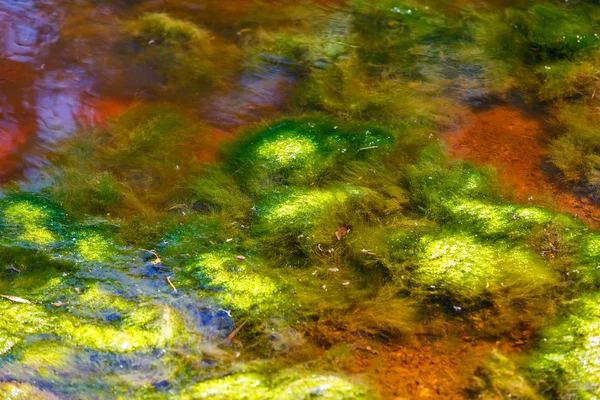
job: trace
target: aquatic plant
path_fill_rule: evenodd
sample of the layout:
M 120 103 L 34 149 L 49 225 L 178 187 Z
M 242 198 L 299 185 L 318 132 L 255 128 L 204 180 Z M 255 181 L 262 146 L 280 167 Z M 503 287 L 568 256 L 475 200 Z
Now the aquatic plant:
M 236 398 L 261 399 L 311 398 L 355 400 L 372 398 L 364 388 L 332 375 L 324 375 L 308 374 L 297 371 L 284 371 L 272 377 L 253 373 L 238 374 L 223 378 L 202 382 L 193 386 L 188 392 L 195 398 L 225 399 Z
M 374 66 L 395 65 L 404 67 L 417 59 L 418 46 L 442 40 L 451 40 L 451 29 L 446 28 L 450 25 L 443 14 L 436 12 L 428 7 L 424 7 L 417 3 L 392 1 L 368 2 L 360 0 L 355 2 L 354 24 L 354 31 L 358 47 L 357 52 L 361 60 Z
M 265 190 L 272 186 L 297 185 L 317 186 L 325 177 L 329 180 L 335 179 L 337 170 L 351 160 L 360 161 L 381 159 L 392 150 L 394 137 L 392 133 L 372 125 L 341 124 L 318 116 L 301 118 L 296 120 L 286 120 L 262 130 L 251 133 L 240 140 L 231 151 L 228 167 L 232 174 L 247 190 L 254 191 Z
M 575 104 L 565 105 L 555 109 L 556 122 L 561 128 L 562 133 L 551 141 L 549 148 L 550 159 L 555 166 L 559 168 L 563 178 L 566 182 L 583 187 L 595 198 L 600 182 L 597 171 L 600 161 L 600 150 L 598 146 L 598 139 L 600 134 L 597 128 L 598 118 L 595 112 L 585 104 Z
M 193 149 L 201 148 L 203 139 L 198 139 L 198 133 L 206 129 L 204 125 L 196 123 L 171 106 L 148 106 L 140 105 L 132 108 L 105 128 L 82 135 L 64 144 L 65 151 L 59 156 L 56 163 L 60 168 L 51 171 L 54 182 L 47 190 L 66 210 L 70 215 L 81 217 L 85 214 L 105 215 L 110 214 L 118 216 L 127 215 L 133 211 L 152 214 L 150 204 L 155 202 L 165 206 L 168 198 L 183 188 L 186 178 L 201 169 Z M 183 152 L 184 146 L 189 151 Z
M 547 396 L 564 398 L 569 397 L 590 399 L 599 394 L 600 361 L 598 357 L 599 335 L 598 320 L 599 310 L 597 294 L 591 294 L 575 300 L 567 305 L 567 313 L 556 323 L 544 330 L 539 343 L 539 348 L 528 362 L 529 376 L 538 387 L 541 393 Z
M 201 254 L 197 260 L 185 267 L 186 273 L 195 274 L 202 287 L 216 291 L 216 295 L 224 305 L 247 314 L 252 313 L 260 315 L 268 315 L 275 311 L 284 314 L 286 306 L 290 301 L 284 294 L 285 290 L 284 286 L 275 280 L 266 276 L 260 266 L 261 261 L 250 257 L 241 257 L 236 253 L 225 251 Z
M 133 39 L 137 42 L 139 49 L 137 56 L 137 62 L 144 64 L 156 72 L 163 80 L 165 84 L 180 93 L 186 93 L 193 95 L 207 88 L 218 84 L 236 69 L 239 56 L 239 50 L 236 46 L 221 39 L 217 39 L 213 33 L 188 21 L 177 19 L 163 13 L 148 13 L 129 23 L 129 30 Z
M 542 398 L 527 380 L 513 361 L 501 353 L 497 350 L 492 350 L 488 355 L 485 364 L 477 369 L 473 379 L 474 383 L 468 390 L 469 394 L 476 397 L 490 399 L 495 399 L 514 398 L 526 400 L 538 400 Z
M 508 8 L 502 14 L 484 13 L 471 13 L 472 34 L 475 41 L 491 59 L 486 60 L 486 55 L 479 59 L 491 70 L 485 72 L 488 78 L 497 81 L 506 79 L 505 90 L 510 90 L 518 86 L 523 90 L 533 92 L 541 100 L 558 101 L 581 94 L 587 95 L 595 92 L 596 71 L 593 66 L 598 56 L 600 37 L 597 10 L 586 4 L 537 4 L 524 8 Z M 492 82 L 491 87 L 501 87 L 497 83 Z
M 456 304 L 463 305 L 474 304 L 481 301 L 485 293 L 501 292 L 509 296 L 514 284 L 519 297 L 526 293 L 537 296 L 557 284 L 557 277 L 543 265 L 536 254 L 526 249 L 514 249 L 510 244 L 497 241 L 492 245 L 479 243 L 477 239 L 452 232 L 446 238 L 425 237 L 421 238 L 422 250 L 419 256 L 419 265 L 413 276 L 415 283 L 429 289 L 433 293 L 449 295 Z

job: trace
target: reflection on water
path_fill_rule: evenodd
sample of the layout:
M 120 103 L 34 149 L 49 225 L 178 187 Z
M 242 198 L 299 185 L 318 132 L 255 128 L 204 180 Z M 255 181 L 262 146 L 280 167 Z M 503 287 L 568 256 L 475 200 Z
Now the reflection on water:
M 0 82 L 2 89 L 0 100 L 1 119 L 0 175 L 4 180 L 21 175 L 34 177 L 37 169 L 48 164 L 45 156 L 62 140 L 70 136 L 79 128 L 90 128 L 118 115 L 136 101 L 146 98 L 156 99 L 156 95 L 147 93 L 149 88 L 161 84 L 160 79 L 151 71 L 127 58 L 122 52 L 134 51 L 129 44 L 115 44 L 113 40 L 96 36 L 88 37 L 77 32 L 78 24 L 83 22 L 72 13 L 80 10 L 89 18 L 99 18 L 102 23 L 113 24 L 118 14 L 131 12 L 128 8 L 107 4 L 94 9 L 82 5 L 63 3 L 56 1 L 35 2 L 11 0 L 0 5 L 0 60 Z M 198 103 L 194 101 L 183 101 L 181 105 L 203 109 L 198 115 L 210 123 L 229 132 L 241 126 L 273 115 L 284 106 L 286 96 L 295 79 L 285 68 L 264 64 L 243 72 L 225 88 Z M 225 4 L 205 6 L 227 19 L 233 16 L 228 7 L 243 14 L 253 11 L 249 1 L 249 10 Z M 182 12 L 204 9 L 204 6 L 180 3 L 173 8 Z M 111 34 L 96 27 L 97 21 L 91 21 L 91 35 Z M 222 142 L 224 133 L 214 130 L 217 142 Z M 148 2 L 148 9 L 160 9 L 161 5 Z M 67 33 L 67 39 L 61 39 L 61 25 Z M 225 28 L 233 33 L 231 25 Z M 219 19 L 210 19 L 214 24 Z

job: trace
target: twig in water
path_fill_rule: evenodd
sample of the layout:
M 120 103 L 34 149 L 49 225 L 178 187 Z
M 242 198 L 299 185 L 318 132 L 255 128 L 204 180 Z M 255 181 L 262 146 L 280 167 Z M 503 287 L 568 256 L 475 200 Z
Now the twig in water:
M 21 273 L 21 270 L 18 269 L 12 265 L 9 265 L 8 269 L 17 273 Z
M 248 321 L 247 320 L 243 322 L 225 339 L 225 343 L 230 343 L 233 339 L 238 332 L 239 334 L 239 332 Z
M 156 257 L 154 261 L 152 263 L 156 265 L 162 263 L 162 262 L 159 256 L 155 251 L 151 250 L 143 249 L 138 249 L 144 251 L 145 251 L 150 253 Z
M 169 284 L 173 289 L 175 293 L 177 293 L 177 289 L 171 281 L 170 278 L 172 277 L 168 276 L 166 279 Z
M 4 295 L 0 294 L 0 297 L 10 300 L 16 303 L 32 304 L 32 302 L 28 300 L 18 297 L 14 296 Z
M 379 147 L 377 146 L 371 146 L 367 147 L 359 148 L 359 152 L 360 151 L 371 149 L 375 149 Z

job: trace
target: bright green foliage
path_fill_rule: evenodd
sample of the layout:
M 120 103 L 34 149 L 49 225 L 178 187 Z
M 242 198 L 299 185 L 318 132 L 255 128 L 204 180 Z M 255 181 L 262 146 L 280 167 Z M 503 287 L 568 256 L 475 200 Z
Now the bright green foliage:
M 257 207 L 258 223 L 259 228 L 279 234 L 289 232 L 309 235 L 314 227 L 323 219 L 334 213 L 336 208 L 342 206 L 353 198 L 363 198 L 366 192 L 363 188 L 350 186 L 324 190 L 301 190 L 274 194 Z
M 345 126 L 320 118 L 304 118 L 304 119 L 285 121 L 243 139 L 237 145 L 230 162 L 230 169 L 235 172 L 235 177 L 250 190 L 254 191 L 276 185 L 287 184 L 316 185 L 326 176 L 330 178 L 336 175 L 337 168 L 349 160 L 374 160 L 387 154 L 391 149 L 393 137 L 390 133 L 378 128 L 363 126 Z
M 243 260 L 238 259 L 236 254 L 229 251 L 219 251 L 215 252 L 202 254 L 196 261 L 185 268 L 188 273 L 196 274 L 203 287 L 219 291 L 217 295 L 224 304 L 244 313 L 254 312 L 258 314 L 269 314 L 275 311 L 283 312 L 286 304 L 289 300 L 285 298 L 280 284 L 260 272 L 261 262 L 250 257 Z
M 225 399 L 272 400 L 297 399 L 325 399 L 348 400 L 365 400 L 371 398 L 365 389 L 357 385 L 352 384 L 345 380 L 335 376 L 309 375 L 296 371 L 291 371 L 270 377 L 254 373 L 238 374 L 219 379 L 202 382 L 193 386 L 189 391 L 191 398 L 198 399 L 212 399 L 216 400 Z
M 8 334 L 3 331 L 0 331 L 0 356 L 2 356 L 6 354 L 11 351 L 11 349 L 21 341 L 19 338 L 13 336 Z
M 515 290 L 536 296 L 543 293 L 557 281 L 557 277 L 545 267 L 538 256 L 525 249 L 513 248 L 507 243 L 497 242 L 492 245 L 479 242 L 476 238 L 454 232 L 446 237 L 422 237 L 422 251 L 419 257 L 419 266 L 414 275 L 416 283 L 438 294 L 446 294 L 459 304 L 472 304 L 489 293 L 509 292 Z
M 121 328 L 106 325 L 65 313 L 52 313 L 44 306 L 20 304 L 15 304 L 3 299 L 0 308 L 2 312 L 0 319 L 0 330 L 10 333 L 6 340 L 14 341 L 11 336 L 17 339 L 23 339 L 32 334 L 55 334 L 70 345 L 103 351 L 122 352 L 128 352 L 136 350 L 143 350 L 147 351 L 164 346 L 173 340 L 174 328 L 178 323 L 175 318 L 167 308 L 159 314 L 153 309 L 138 309 L 133 312 L 129 306 L 130 315 L 122 314 Z M 95 315 L 100 316 L 100 310 L 96 310 Z M 88 307 L 95 308 L 93 301 Z M 111 303 L 103 306 L 109 308 Z
M 385 205 L 379 195 L 367 188 L 345 184 L 341 184 L 328 189 L 290 189 L 273 192 L 256 206 L 256 213 L 255 224 L 251 231 L 261 242 L 272 258 L 276 259 L 285 258 L 286 262 L 306 264 L 305 256 L 309 254 L 321 253 L 336 245 L 335 232 L 341 227 L 347 227 L 373 217 L 373 210 L 382 210 Z M 301 258 L 293 260 L 297 256 Z
M 58 208 L 41 198 L 32 196 L 16 196 L 0 199 L 1 214 L 0 215 L 4 240 L 27 247 L 36 247 L 40 246 L 46 248 L 57 244 L 60 238 L 64 217 Z
M 425 153 L 416 165 L 407 165 L 407 183 L 412 200 L 424 209 L 425 213 L 429 216 L 438 219 L 445 219 L 449 217 L 448 203 L 457 198 L 493 199 L 498 192 L 495 172 L 491 170 L 477 169 L 471 165 L 464 163 L 447 164 L 436 159 L 440 157 L 440 153 L 436 151 L 431 153 Z
M 202 382 L 195 385 L 190 389 L 190 397 L 196 399 L 213 399 L 218 400 L 237 399 L 260 400 L 269 398 L 269 389 L 265 382 L 264 377 L 258 374 L 239 374 L 219 379 Z
M 540 348 L 528 362 L 530 378 L 536 383 L 542 393 L 552 398 L 566 398 L 593 399 L 600 395 L 600 322 L 600 304 L 597 293 L 580 298 L 568 305 L 569 313 L 562 318 L 558 323 L 545 330 L 539 343 Z
M 547 225 L 555 215 L 550 211 L 535 207 L 525 207 L 516 205 L 497 203 L 484 202 L 467 198 L 456 198 L 446 202 L 446 209 L 455 221 L 463 227 L 467 224 L 485 236 L 494 237 L 498 237 L 507 236 L 511 238 L 522 238 L 528 235 L 534 227 Z
M 94 232 L 81 232 L 75 240 L 75 249 L 78 255 L 86 262 L 106 262 L 116 255 L 118 250 L 114 244 L 101 234 Z
M 351 400 L 366 399 L 370 398 L 365 389 L 359 386 L 352 384 L 348 381 L 332 375 L 326 376 L 316 375 L 310 375 L 296 380 L 292 380 L 292 374 L 283 374 L 275 379 L 279 387 L 275 392 L 273 397 L 276 399 L 297 398 L 302 399 L 310 399 L 314 398 L 321 399 Z M 286 381 L 289 382 L 286 386 L 281 385 Z

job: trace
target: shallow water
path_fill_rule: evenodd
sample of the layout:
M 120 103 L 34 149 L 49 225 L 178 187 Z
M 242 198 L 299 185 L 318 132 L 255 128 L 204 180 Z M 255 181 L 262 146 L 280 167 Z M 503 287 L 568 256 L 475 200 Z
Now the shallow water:
M 597 71 L 600 10 L 592 3 L 439 0 L 423 3 L 393 1 L 165 0 L 30 0 L 5 0 L 0 5 L 0 295 L 0 398 L 190 398 L 302 399 L 307 398 L 582 398 L 599 395 L 598 358 L 559 339 L 566 324 L 576 326 L 584 347 L 600 336 L 593 319 L 585 319 L 573 304 L 594 304 L 600 258 L 595 230 L 600 226 L 600 147 L 596 149 Z M 570 364 L 571 357 L 587 357 L 583 369 Z M 549 363 L 564 354 L 564 364 Z

